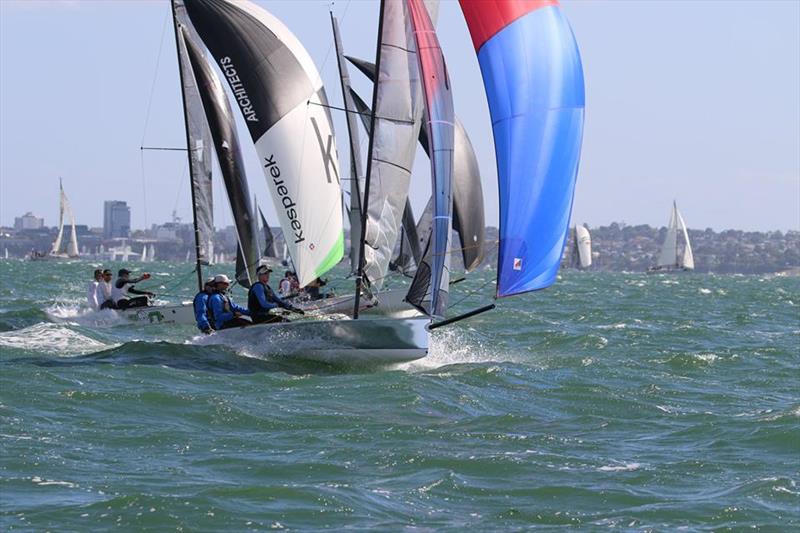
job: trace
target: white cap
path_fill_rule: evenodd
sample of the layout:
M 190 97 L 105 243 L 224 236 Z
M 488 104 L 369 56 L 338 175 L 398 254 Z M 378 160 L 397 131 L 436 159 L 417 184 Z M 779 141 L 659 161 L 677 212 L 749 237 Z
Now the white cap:
M 224 274 L 219 274 L 214 277 L 214 282 L 217 283 L 226 283 L 230 284 L 231 280 Z

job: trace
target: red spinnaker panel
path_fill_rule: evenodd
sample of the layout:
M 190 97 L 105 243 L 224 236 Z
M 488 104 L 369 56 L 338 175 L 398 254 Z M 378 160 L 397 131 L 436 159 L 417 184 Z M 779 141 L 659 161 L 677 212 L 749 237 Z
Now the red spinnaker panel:
M 472 37 L 474 47 L 477 52 L 485 42 L 510 23 L 532 11 L 548 6 L 555 6 L 559 4 L 558 0 L 460 0 L 461 7 Z

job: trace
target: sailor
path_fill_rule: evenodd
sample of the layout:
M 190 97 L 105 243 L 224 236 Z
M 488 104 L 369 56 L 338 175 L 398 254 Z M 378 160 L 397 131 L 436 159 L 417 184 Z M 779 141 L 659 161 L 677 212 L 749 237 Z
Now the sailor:
M 102 280 L 102 269 L 94 269 L 93 279 L 87 286 L 87 297 L 89 305 L 93 310 L 99 310 L 100 304 L 97 299 L 97 289 L 99 285 Z
M 319 277 L 316 278 L 306 286 L 304 290 L 309 297 L 309 299 L 313 301 L 321 299 L 328 296 L 323 296 L 320 289 L 327 284 L 327 280 L 323 280 Z
M 283 298 L 287 298 L 296 295 L 292 288 L 292 272 L 287 270 L 283 279 L 279 283 L 279 293 Z
M 140 277 L 133 279 L 130 278 L 130 271 L 124 268 L 119 270 L 117 279 L 112 290 L 112 298 L 115 304 L 118 309 L 125 309 L 135 307 L 144 307 L 149 305 L 148 297 L 155 297 L 153 293 L 145 291 L 140 291 L 135 288 L 134 284 L 150 278 L 150 273 L 145 273 Z M 139 295 L 135 297 L 129 297 L 130 294 Z
M 210 318 L 213 318 L 210 313 L 209 300 L 210 296 L 214 293 L 215 289 L 213 276 L 206 280 L 202 291 L 198 292 L 195 296 L 193 302 L 193 307 L 198 329 L 204 333 L 208 334 L 212 333 L 213 329 Z
M 97 286 L 95 298 L 99 305 L 99 309 L 115 309 L 116 306 L 112 297 L 113 288 L 112 281 L 112 272 L 108 269 L 102 270 L 102 278 Z
M 214 277 L 215 289 L 214 293 L 209 298 L 209 306 L 213 320 L 213 327 L 217 330 L 250 325 L 252 322 L 242 317 L 249 315 L 249 311 L 245 308 L 233 303 L 227 294 L 231 281 L 225 274 L 220 274 Z
M 256 271 L 259 280 L 251 286 L 248 295 L 248 307 L 253 323 L 283 322 L 287 320 L 283 316 L 271 314 L 270 310 L 279 307 L 302 314 L 304 314 L 304 312 L 281 299 L 273 290 L 269 285 L 269 276 L 272 271 L 267 265 L 260 265 Z

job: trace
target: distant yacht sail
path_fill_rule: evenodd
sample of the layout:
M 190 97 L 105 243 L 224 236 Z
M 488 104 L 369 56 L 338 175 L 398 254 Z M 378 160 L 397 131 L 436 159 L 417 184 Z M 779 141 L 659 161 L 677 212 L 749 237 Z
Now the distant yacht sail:
M 685 222 L 677 207 L 676 202 L 673 202 L 673 206 L 667 230 L 667 234 L 660 253 L 656 266 L 650 269 L 650 271 L 686 271 L 693 270 L 695 266 L 694 263 L 693 254 Z M 683 244 L 682 248 L 679 246 L 678 237 L 680 233 L 683 237 Z
M 590 267 L 592 263 L 591 240 L 590 234 L 587 228 L 583 226 L 576 225 L 573 234 L 573 244 L 571 262 L 572 268 L 586 269 Z
M 49 257 L 54 258 L 75 258 L 79 257 L 75 220 L 69 201 L 64 191 L 61 179 L 59 179 L 60 198 L 59 217 L 59 227 L 57 236 L 50 250 Z M 70 236 L 70 240 L 66 250 L 62 252 L 62 246 L 65 214 L 69 216 L 71 227 Z

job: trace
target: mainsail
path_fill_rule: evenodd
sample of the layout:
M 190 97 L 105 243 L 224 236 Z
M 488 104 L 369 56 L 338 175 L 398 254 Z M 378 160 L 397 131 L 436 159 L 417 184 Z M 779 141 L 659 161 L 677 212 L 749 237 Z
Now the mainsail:
M 249 2 L 234 2 L 230 0 L 193 0 L 185 4 L 191 21 L 227 79 L 259 155 L 273 200 L 301 285 L 306 285 L 338 263 L 343 255 L 343 241 L 340 180 L 333 128 L 321 79 L 307 51 L 292 33 L 277 19 L 265 10 Z
M 677 232 L 678 228 L 677 215 L 677 207 L 673 203 L 673 208 L 670 215 L 670 219 L 667 228 L 667 232 L 657 263 L 657 267 L 665 268 L 678 266 L 677 249 Z
M 455 123 L 452 95 L 443 55 L 427 9 L 421 0 L 407 0 L 409 26 L 413 33 L 416 46 L 419 72 L 422 83 L 426 115 L 425 125 L 429 141 L 431 169 L 433 216 L 431 239 L 407 295 L 407 301 L 430 316 L 443 317 L 447 308 L 450 257 L 448 248 L 452 226 L 452 182 Z
M 573 34 L 556 0 L 505 1 L 501 0 L 459 0 L 479 59 L 492 121 L 498 170 L 500 214 L 497 296 L 505 296 L 547 287 L 555 281 L 567 236 L 577 174 L 584 119 L 584 82 L 580 56 Z
M 453 226 L 461 240 L 462 257 L 466 271 L 471 271 L 483 261 L 485 250 L 485 223 L 483 193 L 479 168 L 472 144 L 461 122 L 456 115 L 455 123 L 453 177 Z M 375 64 L 361 59 L 350 57 L 346 58 L 361 71 L 372 82 L 375 78 Z M 356 108 L 361 115 L 366 129 L 369 133 L 367 116 L 370 112 L 369 107 L 351 88 L 351 95 Z M 413 247 L 417 231 L 412 232 L 406 220 L 410 205 L 407 204 L 402 225 L 412 244 L 412 251 L 418 250 L 419 246 Z M 419 142 L 426 154 L 430 156 L 426 128 L 421 128 L 419 134 Z M 428 235 L 419 235 L 423 240 L 422 246 L 424 250 Z M 415 262 L 419 263 L 419 258 L 415 252 Z
M 236 277 L 238 282 L 247 288 L 256 279 L 255 273 L 260 257 L 257 235 L 257 220 L 249 201 L 250 195 L 232 112 L 222 84 L 206 58 L 201 47 L 187 25 L 182 25 L 181 30 L 183 38 L 191 63 L 211 133 L 232 213 L 238 239 Z
M 189 156 L 189 166 L 195 233 L 196 252 L 198 264 L 209 264 L 213 262 L 214 236 L 212 178 L 212 142 L 204 111 L 201 97 L 188 54 L 183 33 L 178 30 L 177 24 L 187 25 L 187 19 L 183 2 L 175 1 L 172 6 L 176 24 L 175 28 L 180 72 Z M 202 276 L 198 271 L 198 283 L 202 286 Z
M 367 164 L 371 166 L 371 179 L 369 197 L 365 202 L 367 206 L 367 216 L 365 238 L 365 275 L 373 287 L 380 287 L 388 271 L 389 264 L 398 236 L 409 187 L 411 173 L 423 109 L 422 92 L 419 80 L 414 37 L 407 33 L 405 9 L 405 2 L 390 1 L 384 3 L 381 15 L 379 42 L 381 61 L 376 90 L 374 115 L 375 125 L 372 134 L 373 149 Z M 428 2 L 428 8 L 434 20 L 438 11 L 438 2 Z

